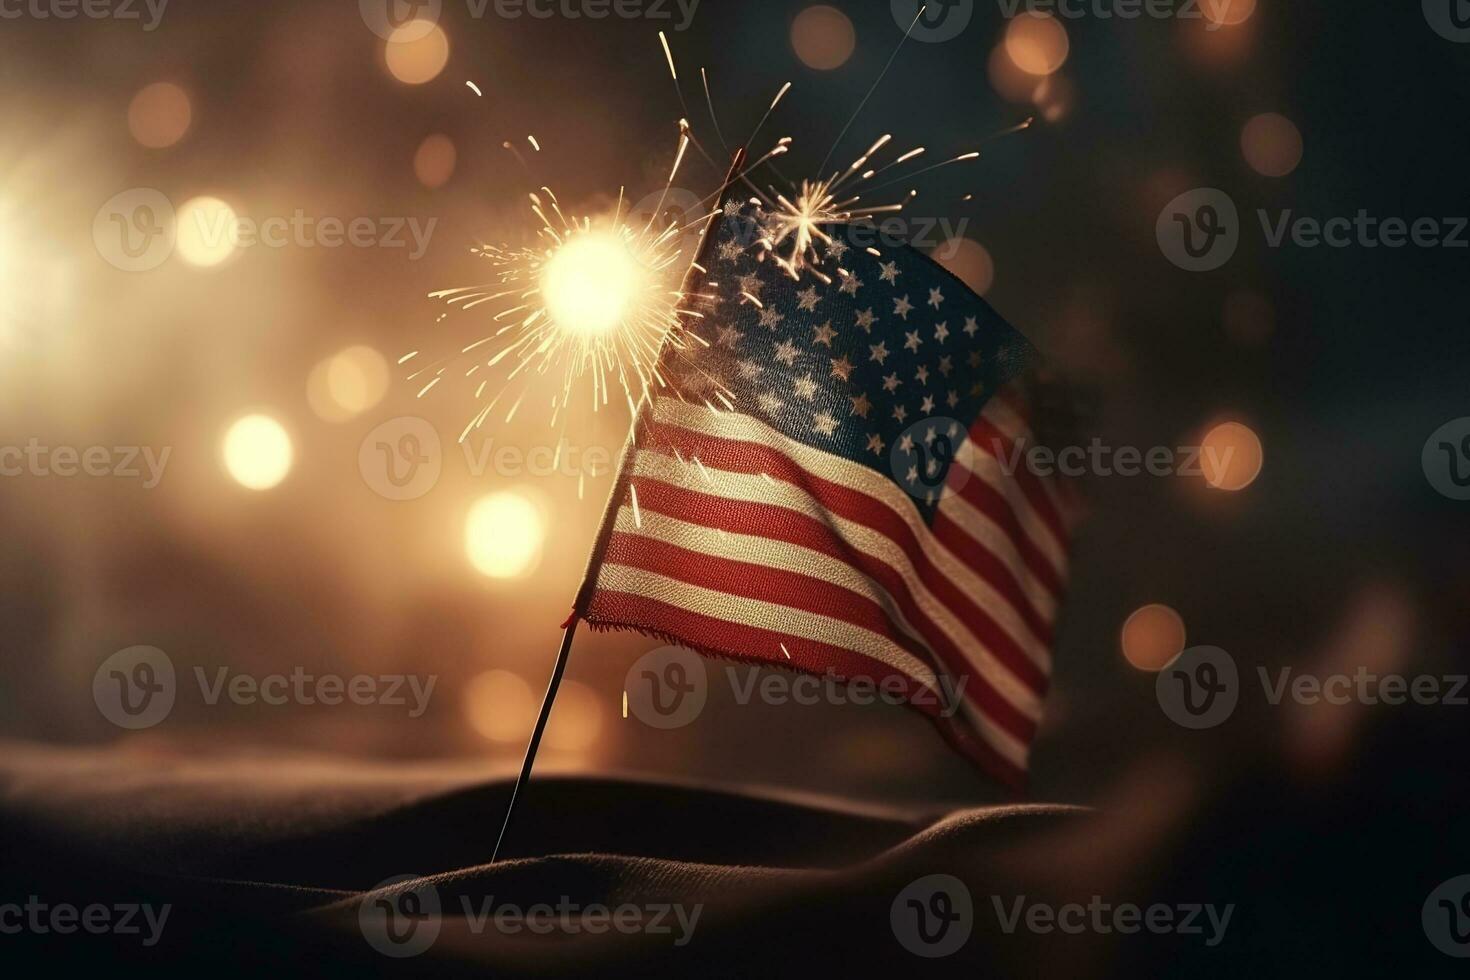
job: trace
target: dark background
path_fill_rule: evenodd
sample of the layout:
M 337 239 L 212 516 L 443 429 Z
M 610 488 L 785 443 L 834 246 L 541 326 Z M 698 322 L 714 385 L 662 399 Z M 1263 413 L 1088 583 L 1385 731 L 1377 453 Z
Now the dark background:
M 22 476 L 0 478 L 0 733 L 49 743 L 110 744 L 163 757 L 311 753 L 508 767 L 518 759 L 610 481 L 565 479 L 468 475 L 451 442 L 472 412 L 469 389 L 446 385 L 421 403 L 396 366 L 385 396 L 347 422 L 326 422 L 308 406 L 312 367 L 351 344 L 372 346 L 389 365 L 409 349 L 453 348 L 478 334 L 464 317 L 440 322 L 430 290 L 477 281 L 470 244 L 530 240 L 524 193 L 545 182 L 573 209 L 595 213 L 625 185 L 634 200 L 658 188 L 672 156 L 680 108 L 655 33 L 668 21 L 468 18 L 463 3 L 444 4 L 449 63 L 431 82 L 407 86 L 384 69 L 384 47 L 349 2 L 172 2 L 156 32 L 109 21 L 0 20 L 0 444 L 172 446 L 164 482 Z M 1463 708 L 1269 708 L 1257 691 L 1221 729 L 1191 733 L 1168 722 L 1153 697 L 1154 676 L 1121 656 L 1120 626 L 1136 607 L 1162 602 L 1181 614 L 1190 643 L 1223 646 L 1252 679 L 1257 665 L 1319 671 L 1452 672 L 1464 657 L 1466 505 L 1437 495 L 1420 469 L 1421 446 L 1436 427 L 1465 413 L 1467 250 L 1266 247 L 1254 210 L 1317 216 L 1446 217 L 1466 213 L 1464 105 L 1470 50 L 1432 32 L 1418 6 L 1260 1 L 1244 23 L 1208 32 L 1205 21 L 1064 19 L 1070 54 L 1037 98 L 1003 96 L 1002 8 L 981 2 L 958 39 L 905 45 L 832 159 L 843 164 L 881 133 L 951 156 L 1035 112 L 1031 130 L 984 144 L 981 160 L 924 176 L 912 214 L 962 220 L 995 262 L 988 300 L 1039 345 L 1080 398 L 1082 432 L 1114 445 L 1188 445 L 1221 418 L 1248 424 L 1265 445 L 1260 478 L 1236 494 L 1177 478 L 1093 478 L 1060 627 L 1049 716 L 1033 757 L 1034 797 L 1077 803 L 1152 796 L 1221 780 L 1221 765 L 1282 767 L 1290 780 L 1350 778 L 1379 725 L 1461 729 Z M 633 635 L 580 636 L 543 761 L 547 770 L 644 772 L 909 800 L 984 801 L 1000 797 L 917 717 L 895 708 L 738 706 L 720 684 L 695 725 L 665 733 L 619 717 L 625 670 L 651 643 Z M 902 37 L 885 3 L 839 4 L 856 29 L 852 57 L 832 72 L 804 67 L 789 40 L 801 4 L 704 0 L 689 31 L 669 33 L 696 132 L 716 150 L 696 78 L 707 67 L 725 136 L 748 133 L 784 81 L 794 85 L 756 143 L 796 137 L 781 173 L 797 177 L 816 167 Z M 207 270 L 173 259 L 148 274 L 117 271 L 93 247 L 92 219 L 104 200 L 132 186 L 157 187 L 174 201 L 217 194 L 242 214 L 438 218 L 429 253 L 414 263 L 400 249 L 251 249 Z M 420 720 L 386 708 L 210 707 L 186 697 L 156 729 L 124 734 L 101 718 L 91 698 L 92 673 L 110 653 L 140 643 L 165 649 L 179 669 L 439 674 L 433 704 Z M 358 475 L 357 447 L 373 426 L 404 413 L 428 417 L 451 448 L 439 486 L 411 504 L 382 500 Z M 526 492 L 545 512 L 541 562 L 518 579 L 485 579 L 465 559 L 463 520 L 476 498 L 505 488 Z M 1192 274 L 1169 264 L 1153 235 L 1161 207 L 1199 185 L 1227 191 L 1246 221 L 1240 250 L 1222 270 Z M 245 409 L 268 411 L 292 434 L 295 465 L 280 486 L 259 493 L 236 485 L 218 463 L 224 428 Z M 188 93 L 193 121 L 174 146 L 150 150 L 129 135 L 129 101 L 159 80 Z M 1302 134 L 1301 163 L 1285 177 L 1262 177 L 1242 155 L 1241 127 L 1264 111 L 1284 114 Z M 432 133 L 448 136 L 458 153 L 452 178 L 432 190 L 415 177 L 414 151 Z M 577 421 L 581 444 L 618 448 L 627 420 L 615 410 Z M 493 436 L 525 448 L 550 441 L 545 419 L 528 413 Z M 707 194 L 719 176 L 692 153 L 678 183 Z M 531 159 L 534 180 L 500 144 L 507 139 Z

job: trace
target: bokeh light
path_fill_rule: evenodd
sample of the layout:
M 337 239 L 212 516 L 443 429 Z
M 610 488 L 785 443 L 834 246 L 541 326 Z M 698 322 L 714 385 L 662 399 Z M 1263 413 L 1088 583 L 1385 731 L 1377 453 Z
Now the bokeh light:
M 273 488 L 283 480 L 292 467 L 294 453 L 291 438 L 281 424 L 272 417 L 262 414 L 251 414 L 237 420 L 227 430 L 222 443 L 223 461 L 228 473 L 241 485 L 251 490 L 263 490 Z
M 190 99 L 183 89 L 172 83 L 160 82 L 147 85 L 135 95 L 128 109 L 128 125 L 131 134 L 140 145 L 151 148 L 166 148 L 179 142 L 187 132 L 192 122 L 192 109 Z
M 1137 669 L 1150 671 L 1160 671 L 1184 649 L 1186 638 L 1185 625 L 1179 614 L 1169 606 L 1161 604 L 1149 604 L 1136 609 L 1125 621 L 1120 634 L 1121 649 L 1126 660 Z
M 535 503 L 517 491 L 503 491 L 481 498 L 472 505 L 466 519 L 464 535 L 466 552 L 472 566 L 482 574 L 494 578 L 513 578 L 527 575 L 539 564 L 545 534 L 543 517 Z
M 855 47 L 855 31 L 851 20 L 840 10 L 828 5 L 815 5 L 805 9 L 796 17 L 791 29 L 791 44 L 798 58 L 808 67 L 819 70 L 832 70 L 844 64 L 850 57 Z
M 1294 171 L 1300 162 L 1303 152 L 1302 136 L 1293 122 L 1278 113 L 1264 113 L 1251 118 L 1242 129 L 1241 138 L 1242 151 L 1247 162 L 1258 173 L 1270 177 L 1283 177 Z
M 1228 27 L 1238 25 L 1249 19 L 1256 10 L 1256 0 L 1201 0 L 1201 13 L 1213 26 Z
M 587 334 L 603 334 L 620 322 L 644 282 L 644 272 L 621 240 L 609 233 L 592 232 L 578 235 L 560 247 L 542 271 L 540 285 L 549 312 L 560 329 Z
M 480 735 L 490 741 L 500 743 L 520 743 L 528 739 L 535 721 L 537 704 L 533 691 L 525 679 L 513 672 L 500 669 L 492 669 L 476 675 L 466 684 L 462 698 L 462 706 L 467 722 Z
M 457 161 L 456 147 L 450 138 L 441 134 L 433 134 L 424 139 L 415 153 L 413 166 L 416 177 L 425 188 L 436 189 L 445 185 L 453 175 Z
M 545 732 L 546 745 L 552 750 L 564 752 L 584 752 L 595 743 L 603 728 L 604 707 L 601 699 L 593 688 L 574 680 L 564 680 L 559 689 L 554 708 Z
M 1200 463 L 1207 483 L 1214 488 L 1227 491 L 1240 491 L 1255 481 L 1263 467 L 1263 449 L 1260 439 L 1252 429 L 1242 423 L 1231 421 L 1221 423 L 1212 427 L 1201 442 L 1202 453 Z
M 1274 307 L 1268 298 L 1258 291 L 1246 288 L 1230 291 L 1225 300 L 1222 315 L 1223 328 L 1227 336 L 1235 343 L 1250 346 L 1262 344 L 1269 339 L 1274 330 L 1275 320 Z
M 1037 76 L 1026 73 L 1016 66 L 1007 53 L 1005 43 L 994 46 L 987 62 L 987 74 L 993 88 L 1004 98 L 1011 102 L 1022 103 L 1031 102 L 1035 98 L 1040 82 Z
M 1042 76 L 1055 72 L 1067 60 L 1070 45 L 1066 30 L 1054 17 L 1039 13 L 1026 13 L 1012 19 L 1006 30 L 1004 42 L 1006 53 L 1018 69 L 1031 75 Z
M 384 57 L 389 72 L 399 81 L 414 85 L 426 83 L 439 75 L 447 64 L 449 53 L 449 41 L 443 30 L 436 23 L 425 30 L 422 20 L 413 20 L 396 29 L 386 42 Z
M 185 262 L 198 267 L 213 267 L 227 260 L 235 251 L 238 238 L 237 215 L 227 203 L 217 197 L 201 196 L 189 200 L 179 207 L 176 216 L 177 233 L 176 252 Z
M 318 363 L 308 377 L 307 388 L 308 402 L 314 413 L 325 421 L 338 422 L 346 421 L 374 407 L 386 394 L 391 380 L 389 367 L 385 358 L 372 347 L 357 345 L 343 350 Z
M 931 256 L 978 294 L 983 295 L 993 286 L 995 271 L 993 261 L 988 251 L 983 246 L 969 238 L 951 238 L 937 247 Z

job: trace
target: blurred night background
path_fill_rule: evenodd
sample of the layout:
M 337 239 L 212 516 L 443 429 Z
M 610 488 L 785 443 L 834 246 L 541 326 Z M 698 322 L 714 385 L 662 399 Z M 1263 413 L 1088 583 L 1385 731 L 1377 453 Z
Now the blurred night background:
M 749 133 L 783 82 L 793 83 L 754 147 L 793 135 L 784 175 L 814 172 L 903 36 L 888 3 L 701 2 L 686 30 L 672 19 L 477 17 L 455 0 L 412 42 L 380 38 L 352 0 L 172 1 L 153 31 L 137 20 L 0 19 L 0 446 L 168 448 L 162 479 L 21 474 L 0 478 L 0 736 L 60 745 L 112 745 L 165 760 L 297 754 L 508 769 L 518 764 L 610 485 L 610 475 L 475 472 L 454 440 L 474 413 L 471 386 L 443 383 L 423 399 L 396 361 L 407 352 L 452 350 L 485 332 L 469 312 L 445 320 L 430 291 L 481 281 L 472 245 L 533 240 L 526 194 L 547 183 L 570 212 L 594 213 L 659 190 L 673 156 L 681 108 L 656 33 L 667 31 L 696 133 L 722 159 L 697 80 L 706 67 L 725 139 Z M 966 241 L 928 244 L 1038 346 L 1074 398 L 1081 436 L 1115 446 L 1227 445 L 1239 451 L 1226 488 L 1187 477 L 1091 478 L 1056 649 L 1054 689 L 1032 763 L 1034 798 L 1080 802 L 1186 790 L 1227 765 L 1269 764 L 1308 779 L 1351 771 L 1377 726 L 1465 708 L 1266 705 L 1255 668 L 1449 674 L 1463 658 L 1467 628 L 1466 505 L 1434 492 L 1419 461 L 1426 438 L 1467 409 L 1466 250 L 1269 247 L 1255 212 L 1442 219 L 1465 212 L 1470 137 L 1461 123 L 1470 49 L 1433 31 L 1419 5 L 1206 0 L 1201 18 L 1014 17 L 982 1 L 954 40 L 905 43 L 833 156 L 843 165 L 883 132 L 938 159 L 981 146 L 982 158 L 919 178 L 911 218 L 944 218 Z M 913 713 L 897 707 L 739 705 L 721 682 L 696 724 L 663 732 L 621 715 L 626 670 L 656 643 L 634 634 L 580 634 L 540 761 L 545 771 L 628 772 L 904 800 L 983 801 L 1004 798 Z M 438 675 L 429 710 L 413 719 L 403 707 L 230 705 L 183 694 L 164 724 L 124 733 L 98 714 L 91 680 L 108 655 L 141 643 L 165 650 L 188 688 L 194 671 Z M 1158 710 L 1153 671 L 1186 644 L 1227 649 L 1249 681 L 1237 716 L 1214 731 L 1186 732 Z M 231 246 L 189 232 L 228 210 L 241 218 L 435 223 L 422 256 L 407 247 Z M 1240 211 L 1240 248 L 1221 269 L 1191 273 L 1169 262 L 1154 233 L 1165 204 L 1197 186 L 1224 190 Z M 428 419 L 444 445 L 439 482 L 416 500 L 389 500 L 363 477 L 358 456 L 370 432 L 403 415 Z M 131 272 L 106 245 L 107 202 L 141 187 L 160 191 L 180 217 L 174 250 L 154 268 Z M 470 438 L 529 452 L 557 441 L 544 412 L 527 410 Z M 571 422 L 569 443 L 616 457 L 629 419 L 617 404 Z M 676 184 L 708 194 L 722 175 L 692 151 Z M 981 143 L 1034 114 L 1030 130 Z

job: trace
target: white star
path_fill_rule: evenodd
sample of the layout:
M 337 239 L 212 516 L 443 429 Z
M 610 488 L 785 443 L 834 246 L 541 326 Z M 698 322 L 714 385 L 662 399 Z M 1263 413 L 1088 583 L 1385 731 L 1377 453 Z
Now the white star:
M 831 359 L 831 376 L 839 378 L 844 381 L 848 380 L 853 367 L 848 358 L 844 354 L 843 358 Z
M 759 299 L 764 283 L 756 273 L 752 272 L 737 277 L 737 282 L 739 283 L 741 291 L 746 293 Z
M 947 326 L 947 322 L 940 322 L 935 325 L 935 338 L 937 342 L 942 343 L 946 340 L 949 334 L 949 330 Z
M 931 306 L 937 310 L 942 303 L 944 298 L 940 289 L 937 287 L 929 289 L 929 298 L 926 304 Z
M 859 312 L 856 316 L 855 324 L 866 333 L 871 333 L 871 329 L 875 319 L 872 308 L 867 309 Z
M 768 415 L 773 416 L 778 413 L 783 406 L 783 404 L 777 397 L 770 393 L 766 392 L 758 395 L 757 400 L 761 410 Z
M 822 344 L 830 348 L 832 338 L 836 335 L 836 331 L 832 329 L 830 319 L 814 329 L 814 343 Z
M 950 408 L 954 408 L 958 403 L 960 399 L 955 391 L 951 390 L 945 400 Z
M 805 400 L 812 401 L 818 388 L 810 373 L 794 381 L 794 389 L 797 395 Z
M 939 370 L 941 374 L 947 377 L 952 372 L 952 358 L 946 355 L 940 358 L 939 365 Z
M 973 337 L 978 330 L 978 325 L 975 317 L 966 317 L 963 332 L 969 336 Z
M 743 379 L 750 380 L 754 380 L 759 376 L 763 369 L 762 365 L 750 360 L 740 360 L 737 364 L 737 368 L 740 375 Z
M 880 278 L 884 281 L 896 285 L 896 279 L 900 275 L 895 262 L 889 262 L 880 264 L 881 273 Z
M 899 316 L 906 320 L 908 314 L 912 309 L 912 305 L 909 300 L 907 295 L 894 299 L 894 314 Z
M 901 438 L 898 449 L 906 454 L 912 454 L 914 445 L 911 434 L 905 433 Z
M 915 378 L 921 384 L 927 384 L 929 372 L 927 366 L 921 365 L 917 370 Z
M 883 364 L 889 354 L 886 346 L 886 342 L 881 341 L 876 345 L 870 345 L 870 360 L 878 363 Z
M 729 262 L 738 259 L 745 249 L 740 242 L 732 239 L 722 242 L 719 247 L 719 255 L 721 260 Z
M 839 291 L 843 293 L 855 296 L 863 284 L 861 280 L 851 273 L 841 273 L 842 280 Z
M 838 423 L 828 412 L 824 411 L 814 415 L 814 426 L 819 433 L 826 436 L 832 435 Z
M 814 310 L 819 300 L 815 286 L 809 286 L 808 288 L 798 293 L 799 309 L 809 311 Z
M 724 204 L 722 209 L 725 217 L 733 217 L 739 214 L 742 206 L 741 202 L 735 199 L 731 199 Z
M 798 354 L 798 351 L 788 338 L 783 340 L 775 349 L 775 357 L 788 367 L 792 366 Z
M 905 477 L 907 482 L 911 484 L 916 483 L 918 479 L 917 466 L 910 466 Z
M 879 434 L 869 434 L 866 448 L 870 450 L 876 455 L 881 456 L 886 445 Z
M 897 404 L 892 411 L 892 417 L 902 424 L 906 420 L 907 412 L 906 408 L 901 404 Z
M 740 340 L 743 336 L 743 332 L 733 327 L 718 327 L 718 334 L 717 345 L 727 347 L 735 351 Z
M 935 404 L 932 396 L 925 396 L 922 401 L 920 409 L 921 414 L 926 415 L 931 415 L 934 410 Z
M 906 340 L 904 344 L 905 349 L 916 352 L 922 342 L 919 336 L 918 330 L 910 332 L 905 332 Z
M 758 318 L 760 326 L 773 331 L 777 330 L 780 323 L 784 318 L 784 315 L 773 308 L 766 308 L 761 311 Z
M 844 242 L 838 239 L 833 239 L 827 245 L 827 257 L 840 260 L 843 255 L 849 250 L 849 246 Z
M 884 377 L 883 382 L 883 387 L 885 391 L 892 392 L 896 390 L 902 383 L 899 379 L 896 372 Z
M 852 407 L 851 414 L 866 418 L 871 408 L 871 403 L 865 393 L 855 397 L 849 396 L 852 403 Z

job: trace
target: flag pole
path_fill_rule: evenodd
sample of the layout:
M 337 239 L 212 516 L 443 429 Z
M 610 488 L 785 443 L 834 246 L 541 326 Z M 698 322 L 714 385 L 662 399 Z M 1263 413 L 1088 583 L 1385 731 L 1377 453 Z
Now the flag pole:
M 568 660 L 578 621 L 582 616 L 594 585 L 601 557 L 612 530 L 614 514 L 610 512 L 604 514 L 604 520 L 591 554 L 589 564 L 571 614 L 563 625 L 564 632 L 551 677 L 527 749 L 519 775 L 513 787 L 500 833 L 489 864 L 497 860 L 511 823 L 519 796 L 530 780 L 540 742 L 549 718 Z M 637 425 L 641 422 L 644 408 L 648 403 L 646 394 L 631 429 L 617 477 L 609 497 L 609 507 L 619 499 L 627 486 L 630 475 L 629 462 L 637 444 Z M 683 291 L 687 294 L 690 279 L 698 274 L 701 261 L 708 249 L 720 213 L 718 207 L 706 224 L 699 247 L 686 272 Z M 746 156 L 743 146 L 735 151 L 730 169 L 718 196 L 718 204 L 722 206 L 730 188 L 738 177 Z

